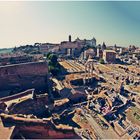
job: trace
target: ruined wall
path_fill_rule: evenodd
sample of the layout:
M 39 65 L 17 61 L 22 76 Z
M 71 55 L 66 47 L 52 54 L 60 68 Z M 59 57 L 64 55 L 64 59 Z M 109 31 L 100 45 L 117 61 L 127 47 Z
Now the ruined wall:
M 5 97 L 1 98 L 0 99 L 1 102 L 5 102 L 17 99 L 19 98 L 19 99 L 26 96 L 31 95 L 33 93 L 34 89 L 29 89 L 23 92 L 21 92 L 17 94 Z
M 65 131 L 59 130 L 55 130 L 52 126 L 48 125 L 46 126 L 31 126 L 25 127 L 27 126 L 18 127 L 19 132 L 28 139 L 82 139 L 73 131 L 75 130 L 68 130 L 70 131 L 63 130 Z
M 27 114 L 25 115 L 29 114 L 40 115 L 46 112 L 47 111 L 45 105 L 46 105 L 50 102 L 48 100 L 48 96 L 46 93 L 45 95 L 41 95 L 35 99 L 31 98 L 27 99 L 22 101 L 22 100 L 17 103 L 16 103 L 8 108 L 9 112 L 9 114 Z
M 30 118 L 20 117 L 13 115 L 1 114 L 0 116 L 1 116 L 3 124 L 5 127 L 8 126 L 16 126 L 16 130 L 18 131 L 14 131 L 11 137 L 11 139 L 17 139 L 19 134 L 20 134 L 27 139 L 80 139 L 79 135 L 75 131 L 77 128 L 63 124 L 59 123 L 60 124 L 55 124 L 52 119 L 52 117 L 46 118 L 45 119 L 45 120 L 37 118 Z
M 5 90 L 13 90 L 17 88 L 20 89 L 38 88 L 42 88 L 46 86 L 47 82 L 48 67 L 47 62 L 32 62 L 28 63 L 24 63 L 12 65 L 2 66 L 0 68 L 0 91 Z

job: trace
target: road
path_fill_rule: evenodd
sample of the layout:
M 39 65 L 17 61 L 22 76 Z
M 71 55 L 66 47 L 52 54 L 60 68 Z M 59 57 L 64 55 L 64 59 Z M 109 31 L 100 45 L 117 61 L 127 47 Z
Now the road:
M 120 139 L 120 138 L 112 128 L 110 127 L 106 130 L 102 130 L 98 123 L 97 123 L 93 117 L 92 117 L 89 113 L 87 117 L 85 114 L 86 119 L 90 122 L 91 127 L 93 128 L 97 136 L 101 139 Z
M 140 96 L 140 92 L 132 91 L 128 86 L 124 85 L 124 88 L 130 92 L 136 94 Z

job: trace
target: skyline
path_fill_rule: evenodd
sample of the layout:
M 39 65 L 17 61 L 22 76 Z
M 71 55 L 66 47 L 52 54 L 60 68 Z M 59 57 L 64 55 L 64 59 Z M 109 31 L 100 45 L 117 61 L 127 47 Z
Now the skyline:
M 97 44 L 101 44 L 104 42 L 108 45 L 113 45 L 115 44 L 126 47 L 130 45 L 140 46 L 140 42 L 139 38 L 140 34 L 140 27 L 139 29 L 140 21 L 140 8 L 140 2 L 131 2 L 111 1 L 107 2 L 103 1 L 98 1 L 78 2 L 72 1 L 62 2 L 58 1 L 54 2 L 46 1 L 41 2 L 39 1 L 31 2 L 33 1 L 4 2 L 0 1 L 0 18 L 1 16 L 0 29 L 1 32 L 0 37 L 0 48 L 8 48 L 23 45 L 29 44 L 33 44 L 37 42 L 42 43 L 48 42 L 53 43 L 59 43 L 64 40 L 68 40 L 68 35 L 72 35 L 72 41 L 78 37 L 81 39 L 90 39 L 95 37 L 97 41 Z

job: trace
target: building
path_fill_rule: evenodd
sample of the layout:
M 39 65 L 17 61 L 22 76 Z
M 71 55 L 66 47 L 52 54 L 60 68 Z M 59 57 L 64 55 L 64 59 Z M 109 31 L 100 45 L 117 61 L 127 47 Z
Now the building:
M 94 49 L 90 48 L 84 51 L 84 59 L 88 59 L 90 56 L 90 58 L 94 58 L 96 55 L 96 53 Z
M 107 48 L 105 43 L 104 41 L 101 47 L 101 49 L 102 51 L 106 49 Z
M 49 52 L 53 52 L 54 50 L 58 45 L 59 44 L 47 43 L 41 43 L 43 44 L 39 44 L 38 47 L 40 52 L 44 54 L 48 53 Z
M 76 56 L 80 53 L 82 48 L 81 47 L 77 42 L 71 42 L 67 41 L 65 42 L 61 42 L 59 49 L 62 54 L 69 56 Z
M 116 59 L 116 52 L 112 50 L 104 50 L 103 53 L 103 58 L 105 62 L 110 63 L 114 63 Z
M 79 38 L 74 41 L 71 40 L 71 35 L 69 35 L 68 41 L 64 41 L 59 44 L 59 50 L 60 54 L 64 54 L 63 55 L 71 57 L 78 56 L 80 55 L 81 51 L 85 44 L 85 42 L 79 39 Z
M 9 54 L 1 54 L 0 57 L 0 65 L 15 64 L 22 63 L 33 62 L 34 61 L 34 57 L 30 55 L 28 55 L 24 53 L 13 53 Z
M 90 40 L 86 40 L 86 45 L 91 46 L 96 46 L 96 39 L 94 37 Z
M 103 52 L 98 46 L 97 51 L 97 56 L 98 58 L 102 58 L 103 56 Z

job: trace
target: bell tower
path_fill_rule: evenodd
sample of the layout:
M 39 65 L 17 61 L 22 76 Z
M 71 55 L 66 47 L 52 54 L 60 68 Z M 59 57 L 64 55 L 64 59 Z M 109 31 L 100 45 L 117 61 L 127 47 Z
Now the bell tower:
M 71 35 L 69 35 L 69 42 L 71 42 Z

